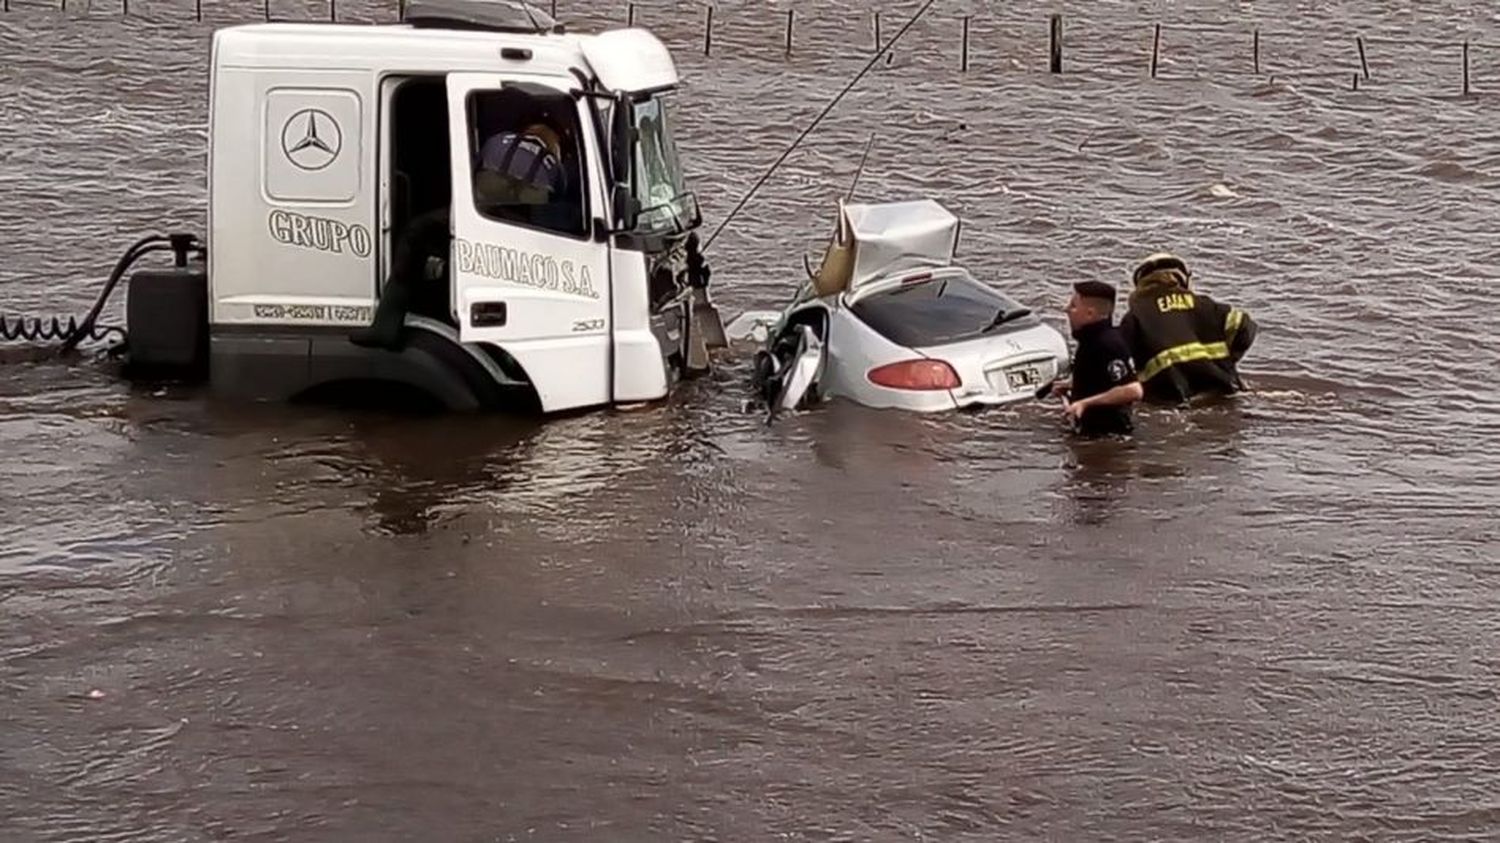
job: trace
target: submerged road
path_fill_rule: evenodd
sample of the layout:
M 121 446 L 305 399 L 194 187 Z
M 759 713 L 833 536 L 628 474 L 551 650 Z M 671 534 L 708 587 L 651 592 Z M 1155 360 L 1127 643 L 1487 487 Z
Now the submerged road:
M 660 407 L 538 423 L 222 405 L 194 393 L 133 391 L 96 360 L 62 364 L 10 349 L 0 355 L 0 712 L 0 837 L 7 841 L 361 840 L 1488 840 L 1500 829 L 1500 414 L 1497 390 L 1500 146 L 1488 109 L 1500 51 L 1474 48 L 1475 97 L 1458 98 L 1458 42 L 1500 43 L 1496 16 L 1457 2 L 1256 3 L 1255 17 L 1196 0 L 1171 7 L 1158 80 L 1145 78 L 1153 22 L 1118 4 L 1068 4 L 1068 74 L 1044 74 L 1046 8 L 937 7 L 882 70 L 870 75 L 714 246 L 716 296 L 727 312 L 781 304 L 821 236 L 870 132 L 879 132 L 860 198 L 936 197 L 965 218 L 962 255 L 984 278 L 1056 319 L 1072 280 L 1123 280 L 1132 259 L 1164 247 L 1187 255 L 1203 288 L 1251 310 L 1265 328 L 1247 368 L 1255 393 L 1193 414 L 1149 410 L 1128 446 L 1070 442 L 1055 406 L 923 418 L 835 404 L 767 426 L 741 410 L 750 369 L 742 354 Z M 162 3 L 84 17 L 17 2 L 0 21 L 0 243 L 0 304 L 5 312 L 82 313 L 118 251 L 143 232 L 203 225 L 207 34 L 239 12 Z M 642 3 L 636 13 L 676 49 L 690 86 L 680 104 L 683 154 L 711 225 L 868 57 L 869 5 L 798 8 L 795 54 L 783 57 L 781 11 L 750 3 L 719 4 L 712 58 L 702 56 L 701 9 Z M 955 45 L 962 12 L 973 13 L 971 72 L 960 75 Z M 1367 39 L 1373 78 L 1350 92 L 1356 33 Z M 1258 24 L 1269 81 L 1248 74 L 1250 33 Z M 389 20 L 391 10 L 347 2 L 340 16 Z M 595 22 L 624 20 L 622 5 L 592 10 Z M 315 18 L 327 9 L 288 5 L 277 15 Z

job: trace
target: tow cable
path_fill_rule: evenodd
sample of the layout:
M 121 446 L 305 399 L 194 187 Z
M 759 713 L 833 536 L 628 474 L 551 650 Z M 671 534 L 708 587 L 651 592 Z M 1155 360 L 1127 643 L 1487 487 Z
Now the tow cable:
M 100 342 L 116 334 L 120 341 L 109 347 L 109 354 L 119 354 L 125 350 L 129 339 L 125 328 L 115 325 L 99 325 L 98 317 L 126 272 L 141 258 L 149 254 L 167 251 L 174 252 L 177 267 L 186 266 L 189 255 L 205 256 L 207 251 L 195 234 L 175 233 L 170 235 L 153 235 L 145 237 L 130 246 L 118 261 L 98 297 L 82 320 L 69 316 L 65 323 L 57 317 L 0 316 L 0 340 L 11 342 L 29 342 L 33 343 L 60 342 L 59 354 L 66 354 L 86 340 Z

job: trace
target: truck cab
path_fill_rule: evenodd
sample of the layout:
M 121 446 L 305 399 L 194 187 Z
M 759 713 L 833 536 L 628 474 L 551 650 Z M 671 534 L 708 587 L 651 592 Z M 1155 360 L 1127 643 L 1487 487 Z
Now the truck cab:
M 569 34 L 538 7 L 515 0 L 411 0 L 403 23 L 393 25 L 261 24 L 223 28 L 213 35 L 209 130 L 209 226 L 206 261 L 208 373 L 213 391 L 261 400 L 286 400 L 348 385 L 409 386 L 454 409 L 502 407 L 519 401 L 545 412 L 658 400 L 705 355 L 692 344 L 713 344 L 723 330 L 694 324 L 694 313 L 715 315 L 692 271 L 701 216 L 684 180 L 675 144 L 671 94 L 681 83 L 668 49 L 646 30 L 630 28 L 595 34 Z

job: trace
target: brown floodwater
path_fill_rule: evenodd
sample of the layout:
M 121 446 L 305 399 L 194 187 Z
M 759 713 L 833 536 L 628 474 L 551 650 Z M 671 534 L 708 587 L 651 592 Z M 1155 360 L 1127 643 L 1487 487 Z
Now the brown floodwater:
M 1222 4 L 1193 0 L 1175 4 L 938 4 L 770 182 L 713 247 L 717 299 L 729 313 L 783 303 L 872 132 L 877 138 L 859 198 L 936 197 L 965 217 L 963 260 L 1058 324 L 1071 281 L 1122 278 L 1135 257 L 1165 247 L 1189 257 L 1201 288 L 1248 308 L 1265 329 L 1246 367 L 1254 392 L 1191 412 L 1145 410 L 1128 444 L 1073 442 L 1055 405 L 924 417 L 832 404 L 766 424 L 745 406 L 750 363 L 741 349 L 660 406 L 547 420 L 414 417 L 328 408 L 233 406 L 189 390 L 132 389 L 93 354 L 67 360 L 0 348 L 0 838 L 9 841 L 1495 839 L 1500 824 L 1500 396 L 1497 392 L 1500 170 L 1500 14 L 1457 1 Z M 0 311 L 81 314 L 118 253 L 141 233 L 204 225 L 206 54 L 211 28 L 256 19 L 257 4 L 205 3 L 203 24 L 181 0 L 69 7 L 17 0 L 0 17 Z M 711 58 L 702 56 L 702 6 L 643 2 L 636 14 L 674 47 L 688 84 L 680 106 L 685 159 L 710 227 L 871 54 L 868 3 L 799 4 L 793 56 L 784 56 L 785 4 L 719 3 Z M 1045 74 L 1047 13 L 1067 12 L 1067 74 Z M 624 20 L 625 5 L 561 2 L 560 16 L 587 27 Z M 350 0 L 340 18 L 389 21 L 394 9 Z M 276 2 L 277 17 L 326 17 L 327 5 Z M 1164 22 L 1159 79 L 1148 79 L 1152 23 Z M 970 71 L 958 72 L 962 14 L 972 14 Z M 1462 40 L 1471 39 L 1473 96 L 1460 97 Z M 1371 75 L 1355 92 L 1356 35 L 1364 35 Z M 1261 28 L 1262 77 L 1251 73 L 1254 28 Z M 912 6 L 881 15 L 887 39 Z

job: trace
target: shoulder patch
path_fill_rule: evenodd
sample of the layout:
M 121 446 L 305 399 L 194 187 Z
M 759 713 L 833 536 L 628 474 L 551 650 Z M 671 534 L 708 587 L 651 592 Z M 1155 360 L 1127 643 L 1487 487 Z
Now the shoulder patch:
M 1107 368 L 1110 379 L 1114 382 L 1118 383 L 1127 379 L 1131 373 L 1131 365 L 1128 360 L 1116 358 L 1110 361 Z

